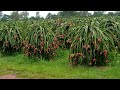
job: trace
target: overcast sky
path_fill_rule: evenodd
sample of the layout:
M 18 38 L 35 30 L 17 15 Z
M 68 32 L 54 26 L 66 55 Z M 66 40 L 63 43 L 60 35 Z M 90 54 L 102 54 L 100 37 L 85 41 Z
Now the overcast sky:
M 40 16 L 45 18 L 46 17 L 48 13 L 56 14 L 60 11 L 38 11 L 40 12 Z M 29 13 L 29 17 L 34 16 L 35 16 L 35 15 L 37 11 L 28 11 Z M 9 16 L 12 11 L 3 11 L 3 14 L 8 14 Z M 92 13 L 94 12 L 92 11 L 88 11 Z M 115 12 L 113 11 L 108 11 L 111 12 Z M 108 12 L 107 10 L 106 14 Z M 21 10 L 20 12 L 22 12 Z

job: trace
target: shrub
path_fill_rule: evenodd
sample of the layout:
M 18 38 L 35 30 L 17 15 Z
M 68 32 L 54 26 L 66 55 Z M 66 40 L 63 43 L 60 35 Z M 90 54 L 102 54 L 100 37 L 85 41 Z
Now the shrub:
M 101 28 L 98 26 L 100 25 L 98 21 L 95 19 L 96 20 L 92 20 L 90 24 L 85 23 L 87 24 L 82 28 L 80 29 L 82 30 L 78 30 L 78 34 L 76 34 L 76 37 L 79 39 L 74 39 L 74 40 L 71 46 L 70 51 L 69 60 L 71 64 L 78 65 L 78 64 L 94 66 L 95 65 L 106 65 L 110 60 L 109 56 L 109 52 L 113 52 L 111 51 L 115 50 L 115 43 L 113 42 L 118 42 L 117 38 L 113 32 L 107 29 Z

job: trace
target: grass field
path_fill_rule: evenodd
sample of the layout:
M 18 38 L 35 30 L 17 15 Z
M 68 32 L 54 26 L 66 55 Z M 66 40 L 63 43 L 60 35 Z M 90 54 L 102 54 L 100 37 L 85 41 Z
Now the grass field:
M 4 57 L 0 56 L 0 75 L 12 74 L 16 74 L 18 78 L 38 79 L 120 79 L 120 54 L 117 54 L 117 55 L 114 59 L 108 66 L 96 67 L 90 67 L 82 66 L 74 67 L 70 66 L 69 62 L 68 61 L 68 57 L 69 51 L 65 50 L 66 51 L 60 51 L 59 55 L 57 56 L 58 57 L 53 59 L 55 60 L 47 61 L 44 60 L 36 61 L 33 59 L 29 59 L 22 54 L 20 54 L 13 56 L 8 56 Z

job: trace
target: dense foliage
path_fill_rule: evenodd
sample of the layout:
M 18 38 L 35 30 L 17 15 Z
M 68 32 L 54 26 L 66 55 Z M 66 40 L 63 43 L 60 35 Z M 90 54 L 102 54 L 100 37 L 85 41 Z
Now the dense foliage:
M 120 42 L 120 35 L 119 37 L 120 31 L 120 26 L 119 21 L 120 23 L 120 17 L 118 16 L 114 17 L 110 16 L 103 16 L 99 17 L 72 17 L 68 18 L 50 19 L 44 19 L 34 20 L 28 19 L 30 20 L 13 21 L 1 22 L 0 25 L 0 48 L 2 53 L 5 54 L 10 54 L 23 51 L 24 54 L 30 58 L 36 58 L 36 59 L 40 58 L 42 59 L 49 60 L 56 56 L 58 52 L 58 48 L 71 50 L 70 51 L 68 58 L 69 56 L 69 62 L 73 65 L 88 65 L 92 66 L 97 65 L 105 65 L 110 62 L 111 58 L 109 56 L 111 52 L 116 51 L 114 50 L 120 51 L 120 46 L 119 40 Z

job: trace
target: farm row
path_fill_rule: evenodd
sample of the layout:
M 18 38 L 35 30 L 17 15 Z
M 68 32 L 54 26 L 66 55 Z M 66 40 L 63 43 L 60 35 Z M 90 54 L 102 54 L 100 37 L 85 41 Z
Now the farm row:
M 57 56 L 57 52 L 59 52 L 59 48 L 65 50 L 63 49 L 68 49 L 69 51 L 68 61 L 73 65 L 87 65 L 92 66 L 97 65 L 95 66 L 101 65 L 105 65 L 110 62 L 111 59 L 110 56 L 112 52 L 120 50 L 120 26 L 119 21 L 120 23 L 120 17 L 112 17 L 108 16 L 110 17 L 100 17 L 72 18 L 68 19 L 64 18 L 61 18 L 56 20 L 50 19 L 46 19 L 35 21 L 36 20 L 18 21 L 14 21 L 0 22 L 0 52 L 4 55 L 12 55 L 13 53 L 20 52 L 24 53 L 24 55 L 30 58 L 35 58 L 36 60 L 41 59 L 47 60 L 51 60 L 52 58 Z

